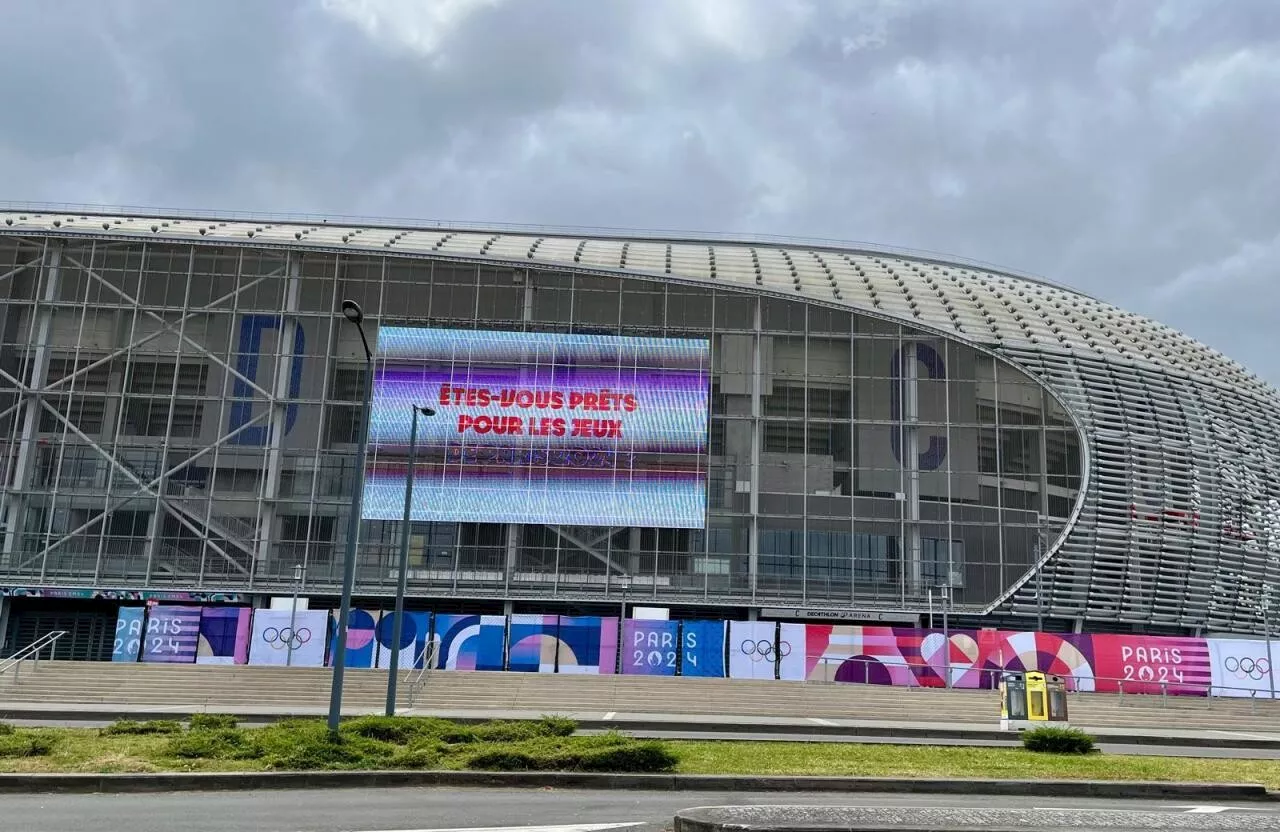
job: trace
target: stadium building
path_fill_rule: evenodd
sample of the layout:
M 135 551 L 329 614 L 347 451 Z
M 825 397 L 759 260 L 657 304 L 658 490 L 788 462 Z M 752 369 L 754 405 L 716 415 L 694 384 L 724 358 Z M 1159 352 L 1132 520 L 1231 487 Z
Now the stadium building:
M 973 263 L 827 242 L 670 238 L 626 234 L 379 224 L 342 219 L 95 215 L 0 211 L 0 481 L 3 506 L 0 632 L 11 647 L 52 626 L 70 630 L 73 655 L 101 656 L 122 598 L 262 602 L 299 591 L 316 607 L 336 604 L 355 485 L 367 363 L 359 332 L 338 311 L 348 297 L 363 306 L 378 379 L 392 376 L 387 350 L 448 349 L 455 384 L 469 372 L 458 345 L 485 349 L 538 396 L 539 361 L 567 344 L 605 346 L 640 379 L 639 354 L 676 345 L 702 374 L 679 402 L 670 389 L 640 403 L 656 424 L 697 424 L 697 442 L 650 448 L 657 475 L 618 448 L 605 452 L 600 502 L 544 480 L 542 514 L 522 512 L 516 491 L 531 467 L 591 467 L 570 451 L 539 455 L 532 416 L 501 453 L 462 458 L 430 443 L 465 414 L 424 415 L 423 463 L 436 478 L 428 512 L 409 524 L 409 604 L 440 611 L 609 612 L 641 605 L 686 615 L 915 624 L 945 608 L 955 625 L 1177 634 L 1262 632 L 1276 571 L 1280 397 L 1254 374 L 1181 333 L 1059 285 Z M 389 603 L 397 582 L 404 486 L 373 481 L 405 469 L 403 438 L 378 444 L 378 409 L 391 400 L 374 393 L 370 478 L 358 551 L 356 596 L 363 605 Z M 451 497 L 446 482 L 451 464 L 498 465 L 492 499 Z M 411 405 L 466 404 L 470 382 L 426 402 L 395 399 L 406 431 Z M 628 502 L 633 483 L 660 489 Z

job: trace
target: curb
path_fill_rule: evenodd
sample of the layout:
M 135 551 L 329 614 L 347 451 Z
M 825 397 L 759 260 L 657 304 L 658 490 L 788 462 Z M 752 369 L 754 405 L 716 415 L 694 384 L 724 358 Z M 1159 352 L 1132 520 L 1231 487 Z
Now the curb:
M 999 741 L 1018 743 L 1018 733 L 993 730 L 921 728 L 909 726 L 834 726 L 767 723 L 742 725 L 688 721 L 689 722 L 641 719 L 615 720 L 577 720 L 578 729 L 696 733 L 711 739 L 724 734 L 805 734 L 814 736 L 925 739 L 961 741 Z M 1252 750 L 1280 750 L 1280 740 L 1216 737 L 1176 737 L 1156 735 L 1093 734 L 1099 745 L 1126 745 L 1189 748 L 1222 748 Z M 198 711 L 169 710 L 153 711 L 88 710 L 71 712 L 35 710 L 7 709 L 0 705 L 0 720 L 51 720 L 71 722 L 103 722 L 125 719 L 145 720 L 160 719 L 185 720 Z M 322 714 L 253 713 L 233 713 L 241 723 L 270 723 L 293 718 L 320 719 Z M 462 724 L 487 722 L 490 716 L 443 717 Z M 356 714 L 344 714 L 344 719 L 353 718 Z
M 1278 799 L 1262 785 L 1078 780 L 932 779 L 575 773 L 567 772 L 333 771 L 327 772 L 256 772 L 121 774 L 0 774 L 0 794 L 37 793 L 133 793 L 350 788 L 433 787 L 510 788 L 545 788 L 595 790 L 959 794 L 1018 796 L 1262 801 Z

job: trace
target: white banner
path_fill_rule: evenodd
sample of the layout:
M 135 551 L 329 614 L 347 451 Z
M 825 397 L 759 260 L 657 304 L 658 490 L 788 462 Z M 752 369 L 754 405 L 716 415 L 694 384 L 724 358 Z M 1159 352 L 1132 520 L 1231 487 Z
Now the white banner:
M 799 623 L 781 623 L 778 643 L 779 661 L 779 678 L 783 680 L 804 681 L 806 674 L 806 625 Z
M 1280 672 L 1276 668 L 1276 658 L 1280 651 L 1280 645 L 1272 644 L 1269 656 L 1267 642 L 1260 640 L 1207 638 L 1209 649 L 1212 674 L 1212 696 L 1272 698 L 1275 683 L 1280 682 Z
M 731 678 L 748 679 L 774 679 L 777 660 L 776 622 L 748 622 L 730 621 L 729 626 L 729 674 Z
M 249 654 L 249 665 L 283 665 L 317 667 L 323 666 L 328 623 L 328 611 L 298 611 L 295 615 L 290 611 L 258 609 L 254 612 Z
M 430 623 L 430 612 L 420 612 L 406 611 L 401 634 L 402 647 L 398 659 L 398 666 L 401 671 L 418 667 L 427 643 L 427 639 Z M 379 619 L 375 632 L 375 639 L 378 646 L 377 667 L 382 668 L 390 668 L 395 619 L 395 612 L 387 612 Z

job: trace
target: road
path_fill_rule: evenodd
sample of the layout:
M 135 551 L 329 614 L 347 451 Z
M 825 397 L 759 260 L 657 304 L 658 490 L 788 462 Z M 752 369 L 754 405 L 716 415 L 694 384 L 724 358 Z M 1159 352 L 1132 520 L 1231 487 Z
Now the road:
M 653 832 L 669 828 L 676 811 L 697 806 L 790 804 L 970 810 L 1008 809 L 1007 823 L 1045 832 L 1056 828 L 1203 829 L 1280 830 L 1280 804 L 1244 803 L 1195 807 L 1184 802 L 1116 801 L 977 796 L 772 794 L 547 790 L 403 788 L 399 789 L 95 795 L 5 795 L 0 828 L 25 832 L 66 832 L 71 829 L 98 832 L 382 832 L 386 830 L 510 829 L 525 827 L 567 827 L 554 832 L 608 832 L 597 825 L 625 824 L 636 832 Z

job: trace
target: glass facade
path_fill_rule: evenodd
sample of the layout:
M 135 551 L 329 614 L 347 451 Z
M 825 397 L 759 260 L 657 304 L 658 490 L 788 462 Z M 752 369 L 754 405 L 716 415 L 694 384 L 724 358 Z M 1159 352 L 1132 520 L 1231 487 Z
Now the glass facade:
M 1011 588 L 1062 533 L 1078 504 L 1084 467 L 1080 432 L 1060 401 L 1043 385 L 996 354 L 891 320 L 822 304 L 755 294 L 748 288 L 626 277 L 538 265 L 525 268 L 442 257 L 402 257 L 269 248 L 0 237 L 3 313 L 0 337 L 0 439 L 5 525 L 0 577 L 10 584 L 272 590 L 290 586 L 301 563 L 309 592 L 337 592 L 350 513 L 365 366 L 358 334 L 335 313 L 344 297 L 362 303 L 372 337 L 383 324 L 702 338 L 712 343 L 708 518 L 705 530 L 415 522 L 410 530 L 410 593 L 423 596 L 586 600 L 611 596 L 625 583 L 631 600 L 921 609 L 946 585 L 957 608 L 983 609 Z M 375 520 L 362 526 L 357 581 L 361 593 L 394 592 L 401 523 Z

